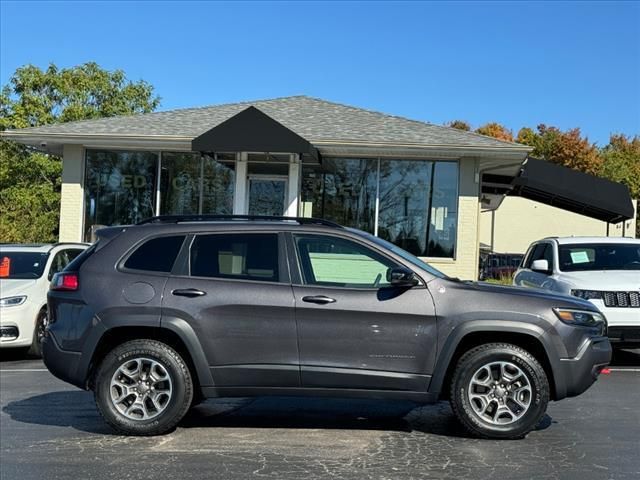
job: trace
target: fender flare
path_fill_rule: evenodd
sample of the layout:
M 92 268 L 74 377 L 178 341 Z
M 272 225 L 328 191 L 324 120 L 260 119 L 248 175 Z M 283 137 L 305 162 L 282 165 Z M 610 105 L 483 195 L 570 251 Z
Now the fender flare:
M 444 380 L 450 366 L 454 353 L 464 338 L 473 333 L 509 333 L 526 335 L 538 341 L 542 345 L 552 370 L 557 396 L 561 399 L 565 390 L 564 383 L 559 382 L 560 373 L 559 358 L 556 349 L 549 339 L 545 335 L 546 331 L 538 325 L 516 321 L 494 320 L 478 320 L 465 323 L 451 331 L 437 357 L 433 375 L 429 385 L 428 393 L 440 394 Z

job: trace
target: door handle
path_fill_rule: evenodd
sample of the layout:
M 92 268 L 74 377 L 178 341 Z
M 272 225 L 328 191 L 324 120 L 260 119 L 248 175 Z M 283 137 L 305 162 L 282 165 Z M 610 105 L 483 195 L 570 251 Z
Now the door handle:
M 206 295 L 206 292 L 193 288 L 190 288 L 186 289 L 176 289 L 171 292 L 173 295 L 178 296 L 182 296 L 191 298 L 196 297 L 198 297 Z
M 321 304 L 322 305 L 336 302 L 337 301 L 333 298 L 322 295 L 317 295 L 319 296 L 306 296 L 302 298 L 303 301 L 309 303 Z

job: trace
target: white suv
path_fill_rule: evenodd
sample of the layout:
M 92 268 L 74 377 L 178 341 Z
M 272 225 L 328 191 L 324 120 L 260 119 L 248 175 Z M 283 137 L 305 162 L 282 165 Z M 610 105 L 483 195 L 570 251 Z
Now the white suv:
M 640 347 L 640 240 L 628 238 L 596 237 L 567 237 L 565 238 L 547 238 L 534 243 L 529 248 L 513 280 L 513 285 L 546 289 L 590 300 L 604 313 L 608 323 L 609 338 L 617 346 Z
M 9 244 L 0 245 L 0 347 L 29 347 L 29 354 L 40 356 L 41 337 L 47 324 L 47 294 L 51 278 L 84 250 L 88 248 L 88 244 L 71 243 L 29 245 Z

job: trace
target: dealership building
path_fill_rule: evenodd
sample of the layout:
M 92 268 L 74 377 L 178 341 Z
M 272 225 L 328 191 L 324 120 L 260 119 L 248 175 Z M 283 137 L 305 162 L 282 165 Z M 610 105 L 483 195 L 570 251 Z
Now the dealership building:
M 3 132 L 1 136 L 63 157 L 60 241 L 90 240 L 96 227 L 135 223 L 153 215 L 214 214 L 312 216 L 330 220 L 371 233 L 395 243 L 451 275 L 469 279 L 477 278 L 481 211 L 497 207 L 506 194 L 515 189 L 526 196 L 527 185 L 514 186 L 513 180 L 522 176 L 522 168 L 531 148 L 468 132 L 302 96 L 82 121 Z M 571 209 L 578 203 L 583 213 L 598 210 L 594 218 L 615 223 L 634 215 L 632 205 L 585 205 L 572 198 Z M 563 207 L 561 195 L 541 196 L 538 190 L 534 199 L 558 206 Z

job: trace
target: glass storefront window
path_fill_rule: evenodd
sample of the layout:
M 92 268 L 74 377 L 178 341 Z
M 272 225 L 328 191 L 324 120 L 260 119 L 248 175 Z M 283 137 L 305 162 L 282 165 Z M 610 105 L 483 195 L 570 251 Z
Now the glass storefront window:
M 393 243 L 417 256 L 425 256 L 427 243 L 427 228 L 431 182 L 433 162 L 420 161 L 380 160 L 380 178 L 378 236 Z
M 454 258 L 455 252 L 457 221 L 458 183 L 458 163 L 411 160 L 394 160 L 358 159 L 324 158 L 322 167 L 303 166 L 301 215 L 313 216 L 335 221 L 344 225 L 365 230 L 393 243 L 417 256 Z M 378 228 L 375 232 L 376 198 L 378 199 Z
M 202 214 L 214 214 L 227 215 L 233 213 L 233 203 L 235 187 L 235 163 L 222 163 L 210 157 L 204 156 L 203 173 Z
M 233 165 L 220 163 L 208 156 L 203 157 L 195 153 L 183 153 L 163 152 L 161 162 L 161 179 L 160 188 L 161 196 L 160 209 L 163 215 L 206 214 L 231 214 L 233 210 L 233 195 L 235 179 Z
M 303 173 L 301 197 L 303 215 L 318 217 L 373 233 L 375 222 L 375 205 L 377 186 L 377 159 L 349 159 L 327 158 L 323 160 L 322 168 L 315 166 L 303 166 Z
M 433 186 L 430 212 L 428 242 L 425 256 L 432 257 L 454 257 L 455 250 L 457 226 L 458 192 L 458 164 L 453 162 L 435 162 L 433 173 Z
M 136 152 L 88 150 L 86 156 L 85 207 L 85 235 L 88 240 L 91 236 L 91 227 L 100 225 L 105 226 L 135 223 L 154 215 L 158 154 L 153 152 Z

